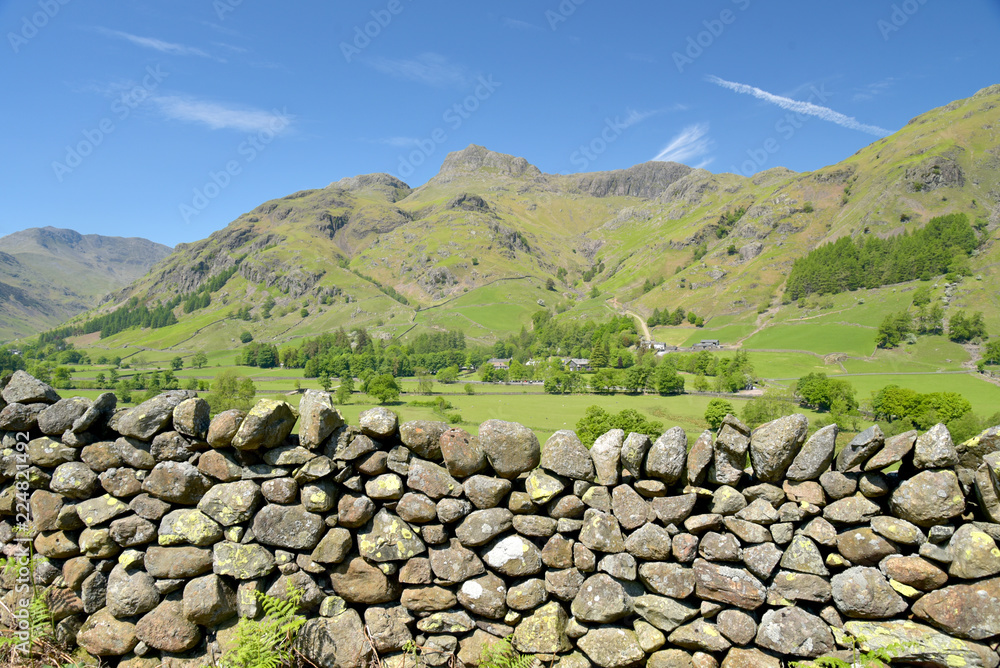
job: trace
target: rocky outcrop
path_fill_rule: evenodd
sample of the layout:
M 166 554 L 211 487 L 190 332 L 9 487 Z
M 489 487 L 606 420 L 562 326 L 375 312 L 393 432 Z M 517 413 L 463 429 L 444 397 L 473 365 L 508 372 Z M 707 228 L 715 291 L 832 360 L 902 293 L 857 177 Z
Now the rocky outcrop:
M 944 426 L 886 439 L 876 427 L 856 436 L 835 458 L 836 428 L 808 436 L 804 416 L 787 416 L 752 431 L 729 415 L 717 433 L 705 432 L 692 443 L 677 427 L 655 439 L 611 430 L 588 451 L 571 431 L 556 432 L 543 447 L 531 431 L 516 423 L 493 420 L 480 425 L 477 436 L 433 422 L 402 422 L 386 408 L 364 412 L 357 427 L 347 426 L 325 392 L 304 397 L 299 435 L 290 433 L 298 415 L 282 402 L 263 400 L 248 414 L 224 412 L 205 424 L 198 398 L 170 392 L 133 409 L 89 411 L 92 405 L 64 399 L 23 373 L 2 388 L 12 414 L 26 406 L 42 406 L 22 436 L 6 430 L 0 438 L 27 466 L 1 468 L 0 540 L 7 555 L 18 549 L 14 528 L 22 497 L 35 523 L 36 580 L 50 587 L 59 637 L 112 665 L 175 664 L 182 659 L 205 662 L 239 617 L 260 614 L 254 591 L 282 597 L 296 587 L 307 622 L 297 638 L 298 652 L 319 666 L 370 666 L 374 647 L 384 665 L 406 665 L 405 644 L 415 640 L 427 665 L 475 664 L 485 645 L 508 636 L 516 648 L 558 666 L 770 666 L 835 654 L 855 640 L 864 648 L 902 647 L 900 659 L 920 666 L 1000 665 L 1000 529 L 988 505 L 1000 496 L 1000 441 L 990 434 L 956 446 Z M 13 576 L 0 578 L 0 600 L 16 607 Z

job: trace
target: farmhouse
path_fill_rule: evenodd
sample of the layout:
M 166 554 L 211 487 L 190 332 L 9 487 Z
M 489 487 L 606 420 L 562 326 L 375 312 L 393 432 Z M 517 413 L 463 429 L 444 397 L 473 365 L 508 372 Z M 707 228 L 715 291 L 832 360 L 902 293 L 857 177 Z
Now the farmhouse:
M 509 369 L 512 358 L 492 358 L 485 363 L 492 365 L 496 369 L 510 370 Z
M 716 348 L 720 348 L 720 340 L 709 339 L 707 340 L 703 340 L 693 346 L 692 345 L 692 349 L 699 350 Z
M 589 371 L 591 370 L 589 358 L 571 358 L 568 362 L 567 367 L 569 371 Z

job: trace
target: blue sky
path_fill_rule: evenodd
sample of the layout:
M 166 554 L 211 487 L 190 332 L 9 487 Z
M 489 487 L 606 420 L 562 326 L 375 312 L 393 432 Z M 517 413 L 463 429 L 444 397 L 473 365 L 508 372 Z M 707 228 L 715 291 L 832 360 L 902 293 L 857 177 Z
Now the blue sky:
M 361 173 L 388 172 L 416 187 L 435 175 L 447 153 L 474 143 L 524 157 L 547 173 L 611 170 L 659 158 L 716 171 L 750 174 L 779 165 L 803 172 L 837 162 L 921 113 L 1000 81 L 1000 3 L 995 0 L 842 0 L 838 2 L 775 0 L 644 1 L 552 0 L 452 3 L 399 0 L 265 2 L 246 0 L 90 3 L 83 0 L 0 1 L 0 83 L 5 91 L 0 234 L 47 225 L 106 235 L 141 236 L 171 245 L 203 238 L 266 200 Z

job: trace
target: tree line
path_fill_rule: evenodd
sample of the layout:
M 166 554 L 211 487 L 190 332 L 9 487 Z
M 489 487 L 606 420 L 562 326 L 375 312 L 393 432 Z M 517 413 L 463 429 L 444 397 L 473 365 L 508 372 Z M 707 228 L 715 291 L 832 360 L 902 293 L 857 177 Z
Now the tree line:
M 821 246 L 795 261 L 786 284 L 786 296 L 793 301 L 814 293 L 833 294 L 861 288 L 873 288 L 918 279 L 929 280 L 933 276 L 947 273 L 970 275 L 969 258 L 979 243 L 976 233 L 965 214 L 952 214 L 933 218 L 924 228 L 886 238 L 865 235 L 856 239 L 843 237 L 835 242 Z

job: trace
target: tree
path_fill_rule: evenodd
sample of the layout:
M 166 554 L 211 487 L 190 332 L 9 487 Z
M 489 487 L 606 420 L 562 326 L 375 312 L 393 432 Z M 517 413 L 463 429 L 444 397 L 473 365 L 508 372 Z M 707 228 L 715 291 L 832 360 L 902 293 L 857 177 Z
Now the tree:
M 744 407 L 741 414 L 742 421 L 753 430 L 763 424 L 783 417 L 789 410 L 792 398 L 789 392 L 776 389 L 770 389 L 762 395 L 749 401 Z
M 988 342 L 983 353 L 983 361 L 988 364 L 996 365 L 1000 364 L 1000 339 Z
M 240 333 L 239 338 L 241 342 L 245 344 L 249 343 L 254 340 L 252 335 L 249 331 L 245 330 Z
M 208 361 L 207 356 L 204 352 L 199 352 L 194 355 L 192 359 L 192 363 L 195 368 L 200 369 L 207 365 Z
M 183 367 L 183 360 L 180 356 L 176 356 L 170 361 L 171 368 L 175 371 L 181 370 Z
M 390 374 L 381 374 L 369 381 L 366 393 L 375 398 L 382 404 L 398 400 L 400 393 L 400 388 L 395 378 Z
M 663 424 L 657 421 L 650 421 L 637 411 L 630 409 L 626 409 L 617 414 L 610 414 L 599 406 L 593 405 L 587 408 L 584 417 L 579 420 L 576 426 L 576 434 L 587 447 L 591 446 L 597 438 L 612 429 L 622 429 L 627 434 L 632 432 L 645 434 L 653 439 L 657 438 L 663 433 Z
M 475 394 L 474 386 L 470 383 L 466 383 L 464 386 L 464 390 L 467 395 L 471 396 Z
M 892 348 L 899 345 L 913 329 L 913 319 L 912 314 L 908 311 L 901 312 L 887 315 L 880 325 L 876 335 L 876 346 L 880 348 Z
M 324 391 L 329 392 L 332 386 L 332 381 L 329 373 L 324 370 L 319 377 L 319 381 L 320 385 Z
M 546 289 L 550 291 L 555 291 L 555 284 L 554 280 L 550 277 L 546 280 Z
M 99 372 L 95 378 L 95 384 L 98 389 L 104 389 L 106 382 L 106 377 L 103 372 Z
M 426 395 L 433 394 L 433 378 L 426 369 L 419 369 L 416 374 L 418 380 L 417 389 L 418 393 Z
M 680 375 L 674 367 L 668 364 L 662 364 L 657 368 L 655 380 L 657 392 L 662 395 L 680 394 L 684 392 L 685 386 L 684 378 Z
M 812 373 L 799 379 L 796 385 L 796 394 L 802 403 L 822 411 L 829 411 L 837 401 L 842 402 L 844 413 L 857 409 L 856 391 L 849 382 L 838 379 L 831 379 L 822 373 Z
M 704 374 L 698 374 L 694 380 L 693 386 L 696 392 L 706 392 L 709 388 L 709 384 Z
M 458 375 L 460 370 L 458 366 L 453 365 L 448 367 L 443 368 L 438 371 L 435 378 L 439 383 L 450 384 L 457 382 Z
M 342 376 L 335 397 L 337 404 L 344 405 L 350 403 L 351 394 L 354 390 L 354 381 L 352 376 Z
M 308 317 L 309 313 L 308 309 L 303 307 L 300 311 L 300 317 L 304 318 Z
M 211 387 L 211 393 L 206 397 L 213 413 L 235 408 L 242 410 L 249 410 L 252 406 L 256 391 L 256 387 L 251 379 L 228 368 L 217 375 Z
M 709 401 L 704 416 L 710 427 L 714 430 L 719 428 L 727 414 L 735 414 L 735 410 L 730 402 L 719 398 L 716 398 Z

